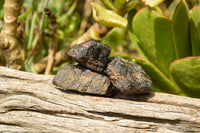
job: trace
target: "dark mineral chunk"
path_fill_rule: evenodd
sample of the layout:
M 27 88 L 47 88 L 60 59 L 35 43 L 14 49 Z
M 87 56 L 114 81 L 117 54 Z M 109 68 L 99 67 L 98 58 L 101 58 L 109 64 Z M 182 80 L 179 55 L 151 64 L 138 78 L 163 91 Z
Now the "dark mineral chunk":
M 109 78 L 107 76 L 99 74 L 95 72 L 93 72 L 88 69 L 82 68 L 78 66 L 69 65 L 65 65 L 62 69 L 61 68 L 53 80 L 53 83 L 59 87 L 65 90 L 73 90 L 78 91 L 84 93 L 96 94 L 101 95 L 105 95 L 108 93 L 110 84 Z
M 152 82 L 150 78 L 149 77 L 139 65 L 132 62 L 128 60 L 126 60 L 120 57 L 113 57 L 111 58 L 110 58 L 106 71 L 106 73 L 109 77 L 114 87 L 118 88 L 121 92 L 127 95 L 132 94 L 146 93 L 151 91 L 152 89 Z
M 98 72 L 103 72 L 107 64 L 109 56 L 111 50 L 110 47 L 104 44 L 91 40 L 74 46 L 68 51 L 68 55 L 72 57 L 72 59 L 92 70 L 94 70 Z

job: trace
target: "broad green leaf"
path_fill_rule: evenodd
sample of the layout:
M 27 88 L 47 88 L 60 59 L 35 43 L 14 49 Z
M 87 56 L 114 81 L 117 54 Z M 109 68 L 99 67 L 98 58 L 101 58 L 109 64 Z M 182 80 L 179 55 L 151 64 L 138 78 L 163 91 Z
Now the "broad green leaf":
M 169 77 L 169 67 L 171 62 L 176 59 L 175 55 L 175 51 L 173 43 L 173 38 L 171 32 L 171 22 L 168 18 L 161 15 L 147 8 L 143 8 L 137 13 L 133 19 L 132 27 L 135 34 L 139 40 L 139 41 L 136 42 L 139 48 L 144 54 L 150 62 L 154 64 L 160 71 Z
M 173 78 L 176 83 L 180 88 L 181 89 L 188 95 L 192 97 L 199 97 L 200 99 L 200 57 L 188 57 L 180 59 L 179 59 L 173 62 L 170 67 L 170 71 Z
M 192 48 L 192 52 L 194 56 L 199 56 L 200 54 L 200 8 L 199 6 L 195 6 L 192 10 L 191 14 L 190 25 L 190 30 L 191 40 Z
M 162 15 L 163 15 L 163 11 L 158 7 L 156 7 L 152 9 L 154 9 L 154 10 Z
M 145 0 L 145 4 L 150 6 L 153 7 L 157 6 L 158 5 L 164 1 L 165 0 Z
M 140 40 L 138 38 L 133 32 L 133 30 L 132 26 L 133 20 L 132 22 L 133 18 L 137 12 L 136 10 L 132 10 L 128 12 L 128 18 L 127 16 L 128 20 L 128 27 L 127 25 L 128 30 L 128 34 L 132 42 L 133 45 L 135 45 L 131 47 L 135 47 L 143 57 L 147 60 L 147 58 L 145 54 L 141 49 L 140 46 L 142 46 L 138 44 L 140 44 Z
M 114 5 L 116 9 L 124 8 L 125 4 L 126 4 L 126 0 L 114 0 Z
M 148 58 L 144 51 L 143 51 L 141 47 L 141 43 L 137 36 L 131 31 L 128 31 L 128 33 L 132 42 L 133 42 L 133 46 L 134 44 L 136 48 L 142 56 L 144 58 L 147 60 L 148 60 Z
M 114 12 L 110 10 L 108 10 L 102 7 L 96 3 L 92 3 L 93 9 L 93 16 L 94 18 L 98 23 L 108 27 L 126 27 L 128 22 L 127 21 L 127 20 Z
M 112 2 L 110 1 L 112 0 L 101 0 L 102 3 L 109 9 L 114 10 L 115 8 Z
M 143 60 L 139 58 L 134 58 L 133 61 L 134 62 L 140 65 L 150 77 L 153 83 L 153 87 L 163 92 L 175 94 L 181 94 L 181 92 L 179 88 L 172 82 L 168 79 L 167 79 L 165 75 L 160 72 L 154 65 L 149 62 Z
M 179 4 L 181 0 L 173 0 L 169 6 L 168 8 L 169 12 L 169 16 L 167 16 L 171 19 L 172 19 L 174 12 L 178 4 Z
M 136 5 L 138 4 L 139 0 L 131 0 L 125 5 L 124 12 L 128 12 L 135 8 Z
M 172 21 L 172 33 L 174 40 L 174 45 L 176 53 L 176 59 L 186 57 L 191 55 L 190 37 L 189 36 L 189 11 L 186 2 L 183 0 L 182 0 L 177 7 L 174 13 L 174 15 Z
M 127 24 L 128 31 L 129 31 L 133 32 L 132 25 L 133 20 L 132 22 L 133 18 L 137 12 L 136 10 L 132 10 L 128 12 L 127 21 L 128 19 L 128 26 Z

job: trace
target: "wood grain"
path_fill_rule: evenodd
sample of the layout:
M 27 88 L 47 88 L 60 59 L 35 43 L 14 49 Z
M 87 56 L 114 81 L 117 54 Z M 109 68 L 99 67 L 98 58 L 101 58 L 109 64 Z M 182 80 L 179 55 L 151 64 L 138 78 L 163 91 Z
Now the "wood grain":
M 53 76 L 47 76 L 34 74 L 10 69 L 4 67 L 0 67 L 0 132 L 53 132 L 63 133 L 78 132 L 84 132 L 88 133 L 92 132 L 101 132 L 105 133 L 112 132 L 123 132 L 121 133 L 139 132 L 200 132 L 200 99 L 191 98 L 167 94 L 161 93 L 153 93 L 146 95 L 139 95 L 131 97 L 117 96 L 115 98 L 103 97 L 92 95 L 86 95 L 74 92 L 63 91 L 57 88 L 51 83 Z

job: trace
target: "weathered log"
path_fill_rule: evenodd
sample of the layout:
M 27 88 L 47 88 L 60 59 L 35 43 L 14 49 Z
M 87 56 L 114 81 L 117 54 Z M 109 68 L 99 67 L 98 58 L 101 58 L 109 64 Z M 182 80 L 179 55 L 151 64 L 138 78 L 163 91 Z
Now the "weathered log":
M 126 133 L 135 132 L 200 132 L 200 99 L 191 98 L 161 93 L 154 93 L 147 95 L 138 95 L 131 98 L 113 98 L 91 95 L 87 95 L 74 92 L 66 92 L 58 89 L 51 83 L 54 76 L 47 76 L 18 71 L 3 67 L 0 67 L 0 132 L 60 132 L 58 133 L 67 132 L 122 132 Z

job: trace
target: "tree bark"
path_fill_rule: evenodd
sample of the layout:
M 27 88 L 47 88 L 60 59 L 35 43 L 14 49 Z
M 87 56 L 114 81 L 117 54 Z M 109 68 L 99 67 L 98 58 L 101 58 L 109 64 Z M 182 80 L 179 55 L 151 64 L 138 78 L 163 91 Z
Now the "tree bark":
M 0 34 L 0 47 L 2 50 L 7 64 L 9 68 L 11 68 L 19 70 L 25 70 L 24 62 L 23 57 L 23 52 L 21 51 L 24 51 L 22 47 L 22 44 L 19 44 L 19 41 L 16 39 L 18 23 L 17 20 L 20 13 L 21 5 L 23 4 L 23 0 L 5 0 L 4 9 L 4 24 L 2 32 Z
M 200 132 L 200 99 L 186 97 L 160 93 L 154 93 L 143 95 L 139 95 L 127 98 L 123 97 L 119 98 L 120 96 L 113 98 L 91 95 L 87 95 L 74 92 L 64 91 L 57 88 L 51 83 L 53 76 L 47 75 L 39 75 L 31 73 L 19 71 L 3 67 L 0 67 L 0 132 L 60 132 L 58 133 L 67 132 L 120 132 L 124 133 L 137 132 Z

